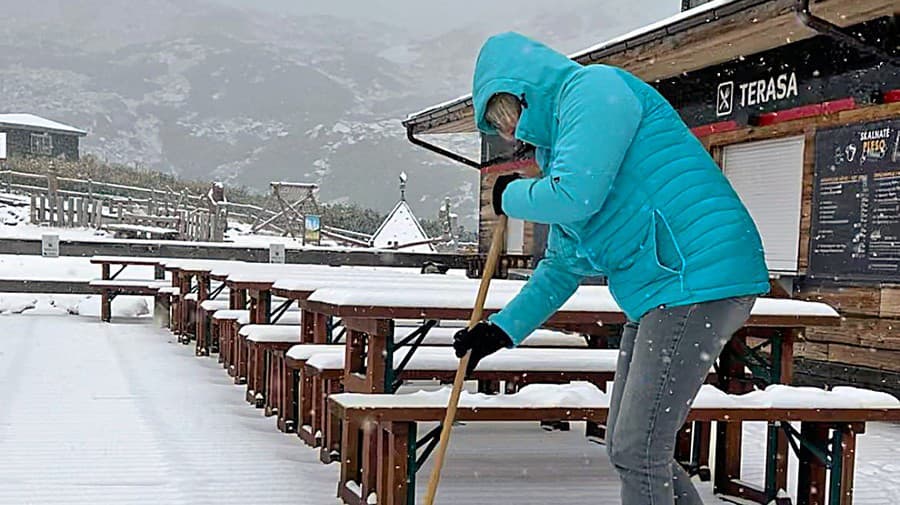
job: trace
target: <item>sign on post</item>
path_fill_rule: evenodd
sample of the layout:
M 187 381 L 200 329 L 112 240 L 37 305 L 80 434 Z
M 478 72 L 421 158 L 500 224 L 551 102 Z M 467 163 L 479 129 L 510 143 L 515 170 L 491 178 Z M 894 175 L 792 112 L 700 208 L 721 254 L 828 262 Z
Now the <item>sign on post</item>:
M 321 223 L 320 216 L 316 215 L 308 215 L 305 217 L 304 236 L 304 244 L 311 243 L 318 245 L 320 244 L 320 237 Z
M 285 244 L 281 243 L 271 243 L 269 247 L 269 263 L 285 263 L 286 252 L 285 248 Z
M 7 133 L 3 132 L 0 132 L 0 160 L 5 160 L 7 157 Z
M 59 257 L 59 236 L 56 234 L 42 234 L 42 257 Z

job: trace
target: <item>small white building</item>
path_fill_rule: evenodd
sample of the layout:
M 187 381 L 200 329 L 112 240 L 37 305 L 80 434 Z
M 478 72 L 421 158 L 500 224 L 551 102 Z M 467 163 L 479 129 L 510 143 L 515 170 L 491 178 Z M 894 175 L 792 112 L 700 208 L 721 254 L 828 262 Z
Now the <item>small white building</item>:
M 436 252 L 434 247 L 424 229 L 405 200 L 406 175 L 402 173 L 400 177 L 401 185 L 401 199 L 396 205 L 372 237 L 370 246 L 383 249 L 397 249 L 405 252 L 426 253 Z

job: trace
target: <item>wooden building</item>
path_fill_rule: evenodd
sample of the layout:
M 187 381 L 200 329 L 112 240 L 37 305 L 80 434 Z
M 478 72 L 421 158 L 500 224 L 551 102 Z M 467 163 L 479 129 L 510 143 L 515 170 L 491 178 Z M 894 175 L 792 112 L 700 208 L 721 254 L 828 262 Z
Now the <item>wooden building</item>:
M 68 160 L 79 160 L 79 140 L 88 133 L 75 127 L 30 114 L 0 114 L 0 159 L 17 156 L 63 157 Z
M 762 234 L 775 295 L 827 301 L 846 316 L 842 327 L 809 331 L 795 349 L 799 380 L 825 384 L 834 378 L 900 392 L 900 57 L 898 53 L 898 5 L 895 0 L 715 0 L 570 56 L 583 65 L 601 63 L 623 67 L 657 88 L 679 111 L 684 121 L 709 149 L 750 210 Z M 470 95 L 409 116 L 405 123 L 410 141 L 481 170 L 481 251 L 486 250 L 494 217 L 490 209 L 490 189 L 497 174 L 512 170 L 535 173 L 536 167 L 527 160 L 511 160 L 508 148 L 495 139 L 482 137 L 481 159 L 473 160 L 431 145 L 423 134 L 475 132 Z M 515 223 L 507 238 L 507 251 L 540 258 L 546 231 L 527 223 Z

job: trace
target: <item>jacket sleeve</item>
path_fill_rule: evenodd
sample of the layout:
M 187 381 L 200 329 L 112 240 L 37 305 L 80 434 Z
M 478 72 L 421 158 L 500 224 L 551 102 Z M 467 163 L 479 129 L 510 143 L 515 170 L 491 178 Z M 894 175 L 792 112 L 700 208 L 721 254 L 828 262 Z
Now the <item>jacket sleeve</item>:
M 566 268 L 563 261 L 549 257 L 540 261 L 533 274 L 514 298 L 499 312 L 487 318 L 506 332 L 516 347 L 529 335 L 546 321 L 574 294 L 582 280 L 582 276 Z
M 605 202 L 617 173 L 642 119 L 642 109 L 639 99 L 615 70 L 609 67 L 601 67 L 589 72 L 584 71 L 575 76 L 562 93 L 560 99 L 558 131 L 547 170 L 541 178 L 515 181 L 508 185 L 502 197 L 503 210 L 508 216 L 534 222 L 550 224 L 564 224 L 583 220 L 597 212 Z

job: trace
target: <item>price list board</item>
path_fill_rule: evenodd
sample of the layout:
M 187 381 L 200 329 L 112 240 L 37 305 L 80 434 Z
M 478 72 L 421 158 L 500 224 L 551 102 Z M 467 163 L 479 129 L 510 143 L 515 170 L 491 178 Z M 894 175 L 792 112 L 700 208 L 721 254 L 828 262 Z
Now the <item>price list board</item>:
M 820 130 L 816 134 L 816 153 L 809 268 L 808 275 L 812 277 L 843 280 L 900 281 L 900 118 Z

